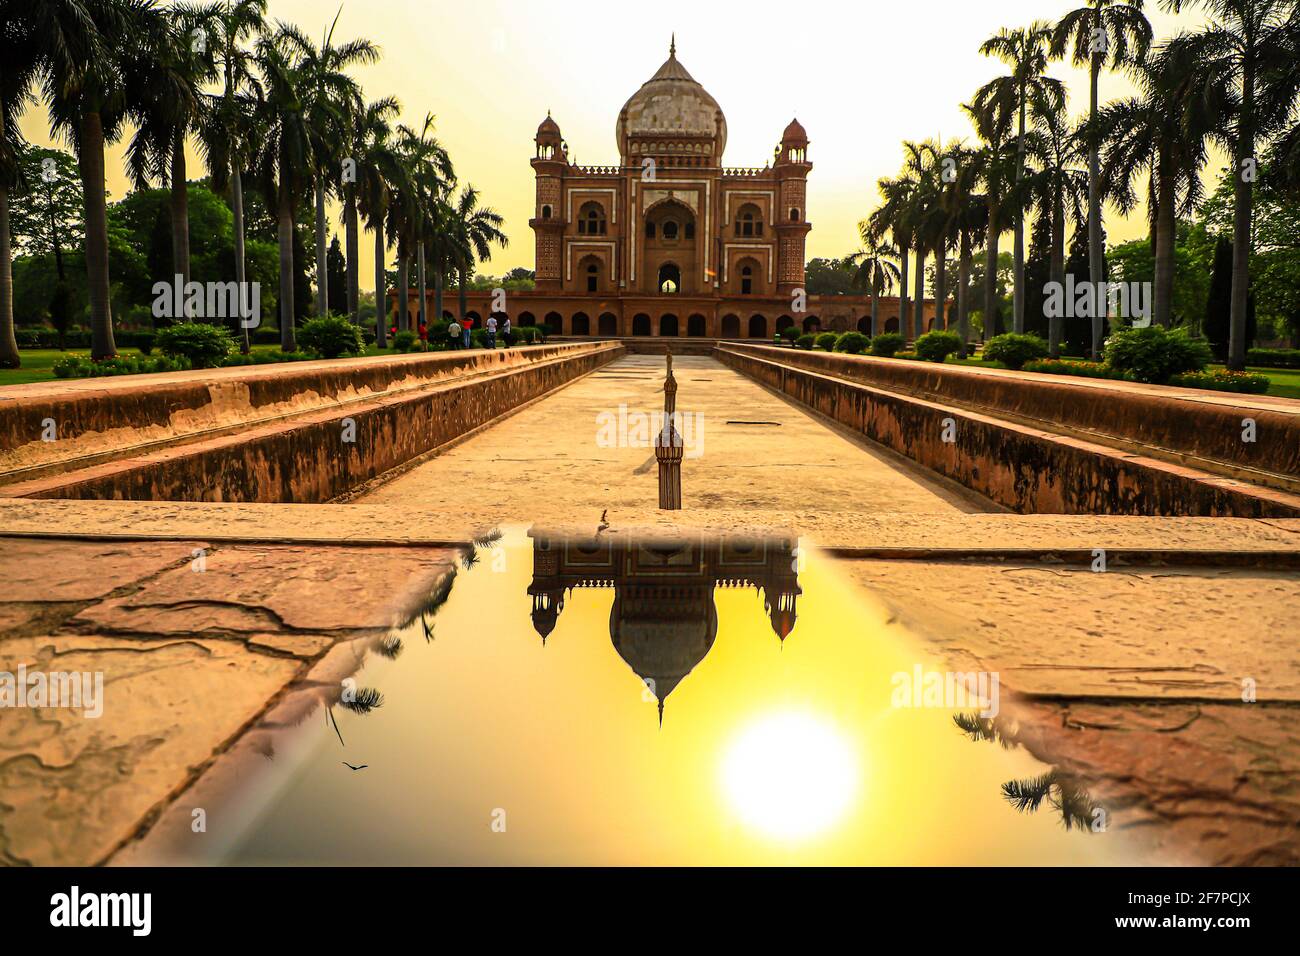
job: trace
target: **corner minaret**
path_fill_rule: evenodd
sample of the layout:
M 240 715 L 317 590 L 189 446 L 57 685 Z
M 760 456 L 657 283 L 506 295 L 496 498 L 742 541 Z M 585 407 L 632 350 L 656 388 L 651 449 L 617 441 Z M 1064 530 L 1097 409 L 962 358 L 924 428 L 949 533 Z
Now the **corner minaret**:
M 536 197 L 534 217 L 529 222 L 534 230 L 536 243 L 535 253 L 536 289 L 558 291 L 561 287 L 561 266 L 563 235 L 566 225 L 561 198 L 563 194 L 563 181 L 569 166 L 567 145 L 564 141 L 559 126 L 549 113 L 539 126 L 535 137 L 536 151 L 531 163 L 535 171 L 536 183 Z
M 656 437 L 655 454 L 658 464 L 659 492 L 659 508 L 663 510 L 682 510 L 681 465 L 683 455 L 683 440 L 675 425 L 675 399 L 677 387 L 672 369 L 672 358 L 670 349 L 666 354 L 667 371 L 664 387 L 664 416 L 662 426 Z
M 805 284 L 805 238 L 811 228 L 806 215 L 806 181 L 813 164 L 807 160 L 808 137 L 804 129 L 797 119 L 793 119 L 783 133 L 780 144 L 777 148 L 773 171 L 776 177 L 779 202 L 775 218 L 775 230 L 778 240 L 777 294 L 788 295 Z

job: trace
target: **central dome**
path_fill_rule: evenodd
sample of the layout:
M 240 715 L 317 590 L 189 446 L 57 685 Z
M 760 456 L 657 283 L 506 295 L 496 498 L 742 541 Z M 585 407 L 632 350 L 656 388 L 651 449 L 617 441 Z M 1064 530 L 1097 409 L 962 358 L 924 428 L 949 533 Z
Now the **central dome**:
M 721 157 L 727 140 L 727 123 L 717 102 L 689 73 L 676 59 L 674 41 L 667 60 L 628 100 L 620 113 L 616 133 L 620 150 L 625 156 L 628 138 L 646 135 L 682 135 L 692 137 L 707 137 L 715 140 L 714 156 Z

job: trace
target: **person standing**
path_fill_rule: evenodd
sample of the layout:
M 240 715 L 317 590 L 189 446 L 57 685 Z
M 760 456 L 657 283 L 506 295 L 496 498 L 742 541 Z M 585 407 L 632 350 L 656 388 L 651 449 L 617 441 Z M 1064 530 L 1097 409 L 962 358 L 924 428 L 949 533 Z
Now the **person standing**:
M 487 335 L 488 349 L 495 350 L 496 335 L 498 323 L 494 315 L 489 315 L 487 322 Z
M 503 321 L 502 332 L 503 338 L 506 348 L 510 347 L 512 343 L 512 338 L 511 323 L 508 314 Z
M 449 323 L 447 331 L 449 340 L 453 347 L 458 343 L 461 331 L 461 327 L 457 321 L 453 320 Z
M 462 348 L 467 349 L 471 348 L 471 332 L 472 322 L 467 318 L 462 320 L 461 332 L 462 340 Z

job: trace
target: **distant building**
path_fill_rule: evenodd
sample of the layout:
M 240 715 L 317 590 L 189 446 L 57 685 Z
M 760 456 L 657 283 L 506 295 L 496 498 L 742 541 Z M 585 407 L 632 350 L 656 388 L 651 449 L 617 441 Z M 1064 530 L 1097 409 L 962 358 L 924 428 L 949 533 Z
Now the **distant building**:
M 868 296 L 808 296 L 801 312 L 796 307 L 797 294 L 804 288 L 805 238 L 812 227 L 806 214 L 809 139 L 798 119 L 787 124 L 770 162 L 761 167 L 725 167 L 727 123 L 720 106 L 676 58 L 675 41 L 664 64 L 626 102 L 617 119 L 618 166 L 576 166 L 557 122 L 548 114 L 537 130 L 532 164 L 536 181 L 534 218 L 536 290 L 508 293 L 499 320 L 508 315 L 515 326 L 545 324 L 561 334 L 575 336 L 672 336 L 770 340 L 775 332 L 793 324 L 808 332 L 820 329 L 871 331 Z M 494 306 L 491 292 L 470 292 L 467 319 L 482 326 Z M 880 299 L 881 330 L 898 330 L 898 298 Z M 452 318 L 457 303 L 444 297 L 444 318 Z M 927 324 L 933 315 L 933 301 L 926 301 Z

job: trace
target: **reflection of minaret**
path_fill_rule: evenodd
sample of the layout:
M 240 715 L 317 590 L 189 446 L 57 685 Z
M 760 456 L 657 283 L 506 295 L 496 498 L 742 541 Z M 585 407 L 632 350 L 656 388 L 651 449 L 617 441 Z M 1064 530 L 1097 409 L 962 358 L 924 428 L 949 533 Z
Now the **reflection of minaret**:
M 770 589 L 765 592 L 765 609 L 769 614 L 773 629 L 782 642 L 793 630 L 797 618 L 796 609 L 797 595 L 800 589 L 796 585 L 794 590 L 790 591 L 784 590 L 776 591 L 774 595 Z
M 547 637 L 555 628 L 559 613 L 563 610 L 565 590 L 563 582 L 558 579 L 558 554 L 550 549 L 550 544 L 538 541 L 534 547 L 534 577 L 528 589 L 532 602 L 531 618 L 535 629 L 541 637 L 544 645 Z
M 683 441 L 675 426 L 675 400 L 677 385 L 673 376 L 671 351 L 667 351 L 667 372 L 664 387 L 664 419 L 655 441 L 655 455 L 658 462 L 659 496 L 659 508 L 665 510 L 680 510 L 682 506 L 681 475 L 681 464 L 683 456 Z

